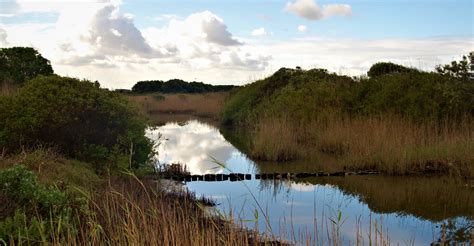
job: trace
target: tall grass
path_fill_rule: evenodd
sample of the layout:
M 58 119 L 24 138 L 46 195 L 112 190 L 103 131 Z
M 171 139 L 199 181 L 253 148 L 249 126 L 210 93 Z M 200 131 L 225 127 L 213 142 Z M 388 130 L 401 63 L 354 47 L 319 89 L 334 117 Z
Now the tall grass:
M 180 116 L 193 116 L 213 119 L 214 120 L 218 120 L 223 104 L 227 97 L 228 93 L 226 92 L 212 92 L 214 93 L 191 94 L 159 94 L 137 95 L 129 96 L 129 99 L 137 103 L 143 112 L 154 120 L 158 120 L 161 122 L 166 122 L 170 115 L 176 117 L 176 115 Z
M 293 159 L 311 159 L 316 156 L 325 155 L 333 156 L 343 163 L 347 170 L 373 169 L 390 174 L 405 174 L 425 172 L 441 172 L 470 177 L 474 176 L 474 128 L 473 119 L 467 118 L 455 125 L 447 122 L 437 124 L 415 122 L 395 116 L 386 115 L 382 117 L 371 116 L 344 117 L 330 116 L 324 119 L 320 119 L 303 122 L 294 122 L 287 118 L 265 118 L 259 121 L 252 136 L 252 149 L 250 154 L 256 158 L 275 161 Z

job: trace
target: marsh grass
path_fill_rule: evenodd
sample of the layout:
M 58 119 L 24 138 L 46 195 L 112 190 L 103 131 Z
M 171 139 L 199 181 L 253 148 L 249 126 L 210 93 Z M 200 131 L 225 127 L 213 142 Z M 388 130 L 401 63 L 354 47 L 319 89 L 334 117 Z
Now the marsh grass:
M 468 117 L 454 125 L 448 122 L 436 123 L 425 123 L 415 122 L 394 116 L 372 117 L 363 116 L 353 117 L 343 117 L 331 116 L 324 119 L 313 120 L 304 122 L 295 122 L 285 118 L 262 118 L 255 127 L 252 136 L 252 147 L 250 153 L 252 157 L 263 160 L 278 161 L 301 159 L 314 160 L 316 156 L 326 155 L 334 157 L 344 164 L 345 170 L 352 170 L 371 169 L 390 174 L 435 173 L 450 173 L 457 176 L 474 177 L 474 127 L 473 120 Z
M 227 92 L 214 92 L 212 93 L 188 94 L 177 93 L 179 94 L 157 94 L 135 95 L 130 95 L 129 99 L 137 103 L 140 109 L 153 120 L 164 122 L 170 117 L 181 117 L 186 119 L 192 116 L 212 119 L 218 121 L 220 112 L 228 94 Z

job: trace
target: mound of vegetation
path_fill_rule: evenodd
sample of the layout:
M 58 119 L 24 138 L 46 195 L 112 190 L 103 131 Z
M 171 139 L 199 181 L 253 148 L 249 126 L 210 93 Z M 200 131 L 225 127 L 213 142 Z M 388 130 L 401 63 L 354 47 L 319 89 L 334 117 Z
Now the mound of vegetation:
M 53 75 L 53 70 L 50 64 L 50 61 L 45 58 L 36 50 L 30 47 L 13 47 L 11 48 L 0 48 L 0 83 L 7 83 L 16 85 L 20 85 L 33 78 L 39 75 Z
M 270 77 L 244 86 L 232 93 L 222 112 L 223 123 L 236 127 L 250 137 L 248 153 L 252 158 L 269 161 L 285 161 L 298 160 L 316 161 L 325 156 L 334 160 L 331 169 L 337 168 L 353 170 L 370 169 L 392 174 L 426 173 L 431 172 L 444 173 L 453 172 L 457 175 L 470 176 L 474 175 L 474 156 L 472 151 L 474 128 L 472 123 L 474 115 L 474 84 L 463 76 L 453 76 L 447 73 L 424 72 L 394 64 L 379 64 L 374 65 L 370 70 L 376 74 L 366 78 L 356 79 L 345 76 L 340 76 L 322 69 L 307 70 L 282 68 Z
M 232 85 L 216 85 L 206 84 L 202 82 L 188 82 L 178 79 L 173 79 L 165 82 L 160 80 L 146 81 L 141 81 L 136 83 L 132 88 L 132 92 L 137 93 L 152 93 L 156 92 L 165 93 L 195 93 L 216 92 L 229 91 L 236 87 Z
M 28 82 L 14 95 L 0 97 L 0 146 L 10 153 L 15 153 L 25 148 L 34 148 L 41 146 L 56 148 L 60 154 L 81 160 L 95 163 L 103 167 L 113 159 L 115 160 L 121 156 L 131 156 L 130 161 L 131 166 L 137 167 L 147 162 L 152 149 L 152 144 L 149 139 L 144 136 L 146 125 L 138 116 L 134 108 L 127 99 L 116 93 L 100 88 L 98 84 L 71 78 L 55 76 L 40 76 Z
M 295 121 L 305 120 L 323 117 L 329 113 L 345 114 L 376 115 L 389 113 L 416 120 L 439 120 L 459 118 L 465 116 L 474 116 L 474 84 L 464 79 L 442 74 L 424 72 L 394 64 L 377 63 L 370 69 L 371 77 L 358 80 L 345 76 L 340 76 L 322 69 L 315 69 L 307 70 L 282 68 L 270 77 L 247 85 L 239 89 L 233 95 L 225 106 L 223 112 L 223 119 L 225 124 L 243 124 L 256 121 L 260 118 L 269 116 L 276 117 L 288 117 Z

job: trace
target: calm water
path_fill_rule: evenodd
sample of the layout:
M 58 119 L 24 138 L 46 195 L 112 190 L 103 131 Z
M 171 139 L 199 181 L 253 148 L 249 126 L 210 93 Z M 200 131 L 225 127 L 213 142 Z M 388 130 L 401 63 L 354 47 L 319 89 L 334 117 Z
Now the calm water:
M 411 245 L 426 245 L 436 241 L 443 236 L 461 241 L 473 233 L 474 203 L 474 190 L 448 178 L 429 178 L 366 176 L 343 177 L 311 178 L 295 181 L 266 181 L 253 179 L 239 182 L 191 182 L 185 184 L 190 191 L 212 198 L 219 204 L 216 209 L 227 215 L 232 212 L 234 220 L 249 227 L 258 226 L 261 232 L 267 232 L 301 244 L 328 244 L 327 234 L 339 233 L 344 245 L 356 243 L 358 227 L 364 244 L 369 244 L 369 233 L 374 241 L 376 229 L 390 239 L 390 244 Z M 255 174 L 262 170 L 295 172 L 295 167 L 305 169 L 301 165 L 257 163 L 248 158 L 223 137 L 217 128 L 198 121 L 189 121 L 185 123 L 169 123 L 148 133 L 151 138 L 155 139 L 161 134 L 161 143 L 158 148 L 160 163 L 185 163 L 192 174 L 223 173 L 237 172 Z M 213 162 L 212 157 L 227 165 L 223 167 Z M 254 212 L 258 210 L 258 221 Z M 265 218 L 264 214 L 268 216 L 268 223 Z

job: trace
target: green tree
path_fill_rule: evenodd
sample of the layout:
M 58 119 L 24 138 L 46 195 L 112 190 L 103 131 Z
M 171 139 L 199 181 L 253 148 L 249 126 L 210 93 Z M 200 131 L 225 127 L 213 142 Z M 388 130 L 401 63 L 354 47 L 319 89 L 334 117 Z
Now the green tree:
M 462 60 L 458 61 L 452 61 L 451 63 L 443 65 L 439 65 L 435 68 L 438 73 L 442 74 L 447 75 L 465 80 L 468 80 L 470 77 L 470 62 L 473 58 L 470 56 L 474 56 L 474 53 L 470 52 L 472 53 L 468 55 L 470 59 L 468 59 L 468 56 L 462 56 Z
M 118 93 L 99 88 L 96 83 L 71 78 L 55 76 L 39 76 L 25 84 L 15 96 L 11 96 L 1 99 L 0 114 L 3 118 L 0 122 L 0 150 L 3 146 L 10 152 L 19 151 L 22 147 L 33 148 L 40 144 L 57 148 L 63 154 L 77 159 L 104 165 L 109 160 L 118 156 L 130 155 L 131 146 L 133 146 L 132 165 L 136 167 L 147 162 L 152 151 L 152 143 L 144 136 L 146 126 L 127 99 Z
M 15 47 L 11 48 L 4 48 L 0 49 L 0 82 L 20 85 L 29 80 L 39 75 L 53 75 L 53 70 L 51 66 L 50 61 L 43 57 L 38 51 L 33 48 L 27 47 Z
M 389 62 L 379 62 L 372 65 L 372 66 L 366 74 L 370 77 L 377 77 L 383 75 L 397 73 L 405 73 L 416 72 L 419 70 L 412 68 L 410 68 L 400 65 Z

